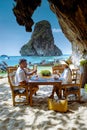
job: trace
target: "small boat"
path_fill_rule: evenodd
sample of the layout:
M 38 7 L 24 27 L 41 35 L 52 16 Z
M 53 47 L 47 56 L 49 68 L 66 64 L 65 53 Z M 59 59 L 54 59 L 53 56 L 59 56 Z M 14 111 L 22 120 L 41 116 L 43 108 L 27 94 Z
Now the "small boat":
M 7 70 L 8 65 L 7 64 L 5 61 L 2 61 L 0 64 L 0 71 L 2 71 L 2 72 Z
M 9 56 L 5 55 L 2 55 L 0 56 L 6 59 L 9 59 Z

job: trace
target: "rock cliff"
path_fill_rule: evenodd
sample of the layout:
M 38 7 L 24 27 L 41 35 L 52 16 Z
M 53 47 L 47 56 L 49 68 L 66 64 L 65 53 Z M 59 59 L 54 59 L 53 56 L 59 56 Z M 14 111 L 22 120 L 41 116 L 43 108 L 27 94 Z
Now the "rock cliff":
M 72 44 L 72 59 L 73 63 L 77 65 L 79 64 L 79 60 L 82 58 L 87 58 L 87 0 L 65 0 L 67 1 L 62 0 L 56 1 L 58 0 L 48 0 L 50 3 L 50 7 L 51 9 L 58 17 L 59 22 L 63 32 L 64 32 L 65 36 L 69 39 Z
M 37 23 L 36 24 L 34 30 L 32 34 L 31 39 L 28 43 L 23 46 L 20 51 L 21 55 L 26 55 L 30 56 L 28 55 L 35 56 L 33 55 L 38 56 L 56 56 L 54 55 L 58 56 L 63 54 L 62 53 L 61 50 L 57 47 L 56 46 L 54 43 L 54 39 L 52 33 L 51 26 L 49 22 L 45 20 L 41 21 Z

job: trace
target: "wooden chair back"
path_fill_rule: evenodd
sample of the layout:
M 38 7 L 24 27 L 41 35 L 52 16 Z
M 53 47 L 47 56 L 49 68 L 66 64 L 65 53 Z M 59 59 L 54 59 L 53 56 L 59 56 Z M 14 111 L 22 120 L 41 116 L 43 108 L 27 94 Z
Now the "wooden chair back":
M 52 66 L 52 73 L 55 74 L 60 74 L 64 71 L 65 67 L 64 65 L 60 65 L 56 66 Z
M 12 87 L 14 83 L 15 74 L 17 69 L 17 67 L 12 66 L 8 66 L 10 67 L 7 67 L 8 79 L 8 81 L 10 85 L 11 89 L 14 89 Z

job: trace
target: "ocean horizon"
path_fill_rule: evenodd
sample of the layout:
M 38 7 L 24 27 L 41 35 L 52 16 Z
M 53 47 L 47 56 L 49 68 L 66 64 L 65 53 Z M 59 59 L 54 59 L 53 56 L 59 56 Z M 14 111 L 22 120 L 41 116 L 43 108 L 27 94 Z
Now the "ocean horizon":
M 69 58 L 71 54 L 63 54 L 65 55 L 57 56 L 0 56 L 0 62 L 1 64 L 4 60 L 5 64 L 6 62 L 8 66 L 13 66 L 18 64 L 20 59 L 23 58 L 25 58 L 26 59 L 28 63 L 35 64 L 41 63 L 42 61 L 46 61 L 44 62 L 49 63 L 55 61 L 61 60 L 65 60 Z

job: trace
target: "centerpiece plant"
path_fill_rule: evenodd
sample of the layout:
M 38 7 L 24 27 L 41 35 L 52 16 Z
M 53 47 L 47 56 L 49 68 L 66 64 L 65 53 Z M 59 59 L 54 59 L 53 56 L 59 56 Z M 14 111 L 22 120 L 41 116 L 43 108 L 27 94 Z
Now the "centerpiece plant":
M 43 76 L 51 76 L 51 74 L 50 70 L 43 70 L 39 73 Z

